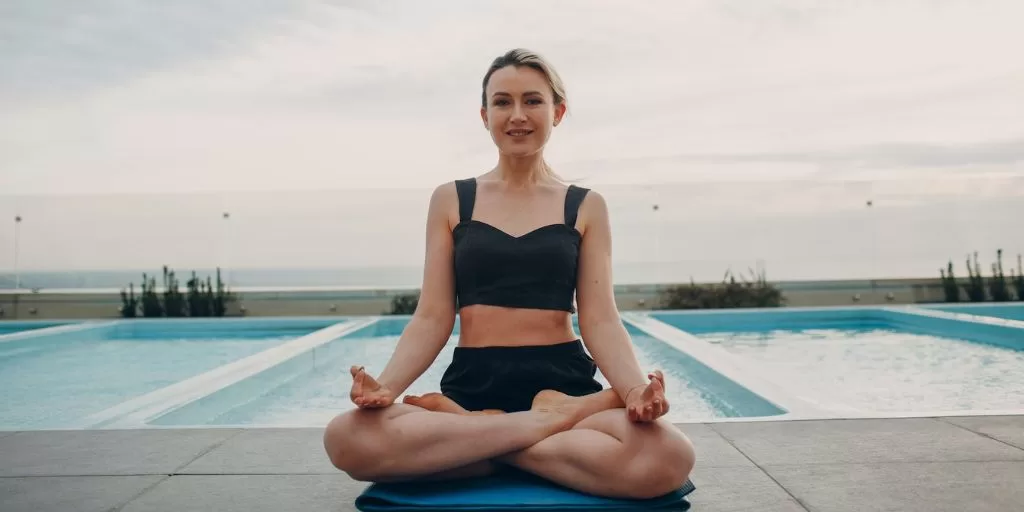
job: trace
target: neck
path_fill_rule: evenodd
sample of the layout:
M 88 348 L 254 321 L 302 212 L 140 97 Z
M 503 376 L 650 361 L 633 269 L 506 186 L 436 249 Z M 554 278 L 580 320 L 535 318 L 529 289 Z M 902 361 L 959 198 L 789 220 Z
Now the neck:
M 501 155 L 495 170 L 498 178 L 511 187 L 526 187 L 542 183 L 548 179 L 548 174 L 542 154 L 538 153 L 525 157 L 509 157 Z

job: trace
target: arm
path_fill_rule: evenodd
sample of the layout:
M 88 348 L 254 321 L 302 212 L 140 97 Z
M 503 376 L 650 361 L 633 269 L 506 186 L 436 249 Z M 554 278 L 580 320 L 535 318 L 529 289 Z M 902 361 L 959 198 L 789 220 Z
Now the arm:
M 577 290 L 577 298 L 581 336 L 603 374 L 625 403 L 630 390 L 641 390 L 648 382 L 634 354 L 631 340 L 621 320 L 615 301 L 612 279 L 611 232 L 608 210 L 604 198 L 591 189 L 581 207 L 580 215 L 584 222 L 584 235 L 581 243 Z
M 449 212 L 457 200 L 454 185 L 450 183 L 436 187 L 430 199 L 426 230 L 426 250 L 422 291 L 415 312 L 400 337 L 396 348 L 385 368 L 377 380 L 391 390 L 396 397 L 404 392 L 433 363 L 451 335 L 455 320 L 455 310 L 452 241 L 449 218 Z

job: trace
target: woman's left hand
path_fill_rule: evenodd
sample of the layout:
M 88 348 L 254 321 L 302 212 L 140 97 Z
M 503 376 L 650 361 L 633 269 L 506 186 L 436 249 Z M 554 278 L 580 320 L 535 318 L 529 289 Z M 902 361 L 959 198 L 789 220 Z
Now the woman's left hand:
M 652 381 L 644 387 L 631 390 L 627 396 L 626 409 L 630 420 L 638 422 L 651 422 L 669 412 L 669 404 L 665 396 L 664 378 L 661 371 L 656 370 L 647 376 Z

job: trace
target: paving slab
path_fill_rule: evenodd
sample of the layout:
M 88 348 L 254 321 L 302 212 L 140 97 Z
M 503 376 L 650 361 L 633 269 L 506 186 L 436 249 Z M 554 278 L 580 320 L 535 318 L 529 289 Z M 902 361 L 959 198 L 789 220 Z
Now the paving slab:
M 1022 449 L 1024 449 L 1024 415 L 1017 416 L 982 416 L 960 417 L 945 417 L 941 419 L 978 433 L 994 438 Z
M 82 512 L 105 511 L 121 506 L 168 476 L 152 475 L 150 476 L 83 476 L 61 477 L 20 477 L 0 478 L 0 500 L 3 512 L 61 512 L 71 510 Z
M 170 474 L 223 441 L 237 434 L 241 430 L 217 429 L 197 429 L 151 430 L 130 430 L 27 431 L 0 438 L 0 476 L 65 476 Z
M 180 474 L 335 474 L 339 472 L 331 463 L 324 449 L 322 428 L 304 428 L 302 429 L 254 429 L 243 432 L 226 441 L 180 470 Z
M 705 424 L 677 424 L 676 426 L 689 438 L 694 447 L 697 460 L 697 466 L 702 468 L 725 467 L 756 467 L 752 462 L 717 432 Z
M 723 423 L 711 424 L 712 428 L 728 440 L 758 465 L 896 462 L 1015 460 L 1024 460 L 1024 451 L 945 422 L 929 418 L 910 418 L 906 419 L 876 419 Z
M 938 462 L 765 466 L 765 470 L 813 512 L 1005 512 L 1022 510 L 1024 499 L 1024 462 L 997 461 L 993 462 Z
M 784 488 L 773 481 L 767 474 L 755 467 L 705 467 L 694 470 L 690 477 L 697 489 L 689 497 L 692 512 L 737 512 L 746 511 L 769 512 L 807 512 Z
M 180 475 L 172 476 L 144 494 L 128 503 L 120 512 L 171 512 L 194 511 L 245 512 L 315 511 L 320 512 L 355 512 L 354 500 L 367 484 L 354 481 L 342 475 Z

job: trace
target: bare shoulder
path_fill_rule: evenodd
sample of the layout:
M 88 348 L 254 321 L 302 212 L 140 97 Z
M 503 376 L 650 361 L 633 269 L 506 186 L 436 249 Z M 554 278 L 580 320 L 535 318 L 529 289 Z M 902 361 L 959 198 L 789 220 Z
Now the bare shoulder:
M 605 197 L 599 192 L 593 189 L 588 189 L 580 207 L 578 215 L 584 236 L 591 228 L 604 229 L 609 223 L 609 213 L 607 203 Z
M 437 185 L 432 191 L 429 202 L 429 216 L 436 219 L 447 219 L 450 228 L 458 221 L 458 193 L 456 187 L 455 181 L 449 181 Z

